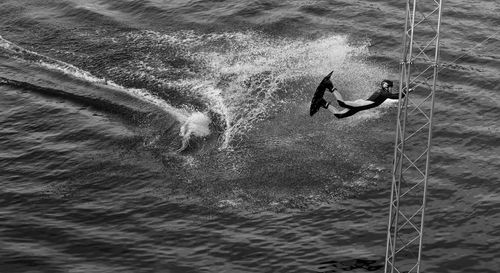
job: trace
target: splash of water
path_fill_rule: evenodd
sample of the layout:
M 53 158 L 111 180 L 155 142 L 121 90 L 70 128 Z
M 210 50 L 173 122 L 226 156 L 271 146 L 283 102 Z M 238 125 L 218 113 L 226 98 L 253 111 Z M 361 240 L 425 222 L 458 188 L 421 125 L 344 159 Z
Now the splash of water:
M 188 117 L 185 122 L 181 127 L 179 135 L 182 137 L 182 145 L 179 151 L 183 151 L 188 146 L 191 136 L 200 137 L 204 137 L 210 135 L 209 125 L 211 121 L 204 113 L 197 112 Z
M 187 91 L 193 96 L 205 98 L 208 109 L 223 117 L 225 130 L 223 134 L 221 148 L 230 148 L 232 142 L 243 136 L 262 120 L 266 118 L 282 104 L 298 97 L 308 100 L 318 81 L 329 71 L 334 70 L 333 78 L 336 87 L 340 90 L 351 90 L 344 96 L 348 99 L 363 97 L 372 92 L 377 81 L 388 74 L 384 69 L 367 64 L 364 58 L 369 54 L 367 44 L 357 46 L 349 45 L 347 36 L 333 36 L 309 41 L 285 39 L 278 39 L 254 32 L 236 33 L 216 33 L 200 35 L 193 32 L 162 34 L 150 31 L 130 35 L 134 39 L 149 39 L 184 49 L 186 55 L 196 59 L 204 65 L 202 72 L 193 77 L 188 77 L 169 83 Z

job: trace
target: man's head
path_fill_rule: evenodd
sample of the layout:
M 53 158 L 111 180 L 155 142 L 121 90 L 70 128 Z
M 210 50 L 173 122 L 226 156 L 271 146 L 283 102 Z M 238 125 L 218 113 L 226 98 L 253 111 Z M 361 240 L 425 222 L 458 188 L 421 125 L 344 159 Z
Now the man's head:
M 381 83 L 381 85 L 382 89 L 387 90 L 385 91 L 392 89 L 393 85 L 393 82 L 389 80 L 383 80 Z

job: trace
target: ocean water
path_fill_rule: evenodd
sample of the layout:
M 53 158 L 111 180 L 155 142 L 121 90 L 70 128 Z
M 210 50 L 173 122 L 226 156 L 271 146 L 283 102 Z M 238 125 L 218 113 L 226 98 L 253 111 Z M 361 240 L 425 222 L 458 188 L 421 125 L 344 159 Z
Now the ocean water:
M 0 13 L 0 272 L 8 272 L 379 272 L 383 269 L 397 103 L 391 102 L 340 121 L 324 110 L 312 118 L 308 115 L 310 98 L 318 82 L 333 69 L 333 82 L 347 100 L 368 97 L 382 79 L 398 79 L 405 1 L 289 0 L 118 0 L 1 0 Z M 422 263 L 423 272 L 500 272 L 500 57 L 499 46 L 500 4 L 496 0 L 471 1 L 444 1 L 441 41 L 441 62 L 434 118 L 434 131 Z

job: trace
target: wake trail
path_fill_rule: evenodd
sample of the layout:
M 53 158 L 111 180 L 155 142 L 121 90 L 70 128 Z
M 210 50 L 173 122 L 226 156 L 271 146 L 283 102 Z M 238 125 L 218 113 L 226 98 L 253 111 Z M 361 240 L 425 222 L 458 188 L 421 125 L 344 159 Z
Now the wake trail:
M 210 120 L 205 113 L 184 109 L 176 108 L 169 104 L 167 102 L 144 89 L 138 88 L 127 88 L 107 79 L 95 76 L 90 73 L 71 64 L 40 54 L 21 47 L 11 42 L 0 36 L 0 47 L 7 51 L 11 57 L 23 62 L 33 63 L 50 71 L 54 71 L 62 73 L 73 78 L 79 79 L 87 82 L 103 86 L 128 95 L 147 103 L 153 105 L 173 117 L 185 127 L 189 127 L 191 129 L 182 131 L 178 134 L 183 137 L 183 142 L 187 141 L 191 135 L 204 136 L 210 134 L 209 124 Z M 2 81 L 6 83 L 36 90 L 42 88 L 38 86 L 11 79 L 3 78 Z M 63 94 L 68 97 L 67 92 L 50 88 L 45 88 L 45 92 Z M 81 96 L 75 95 L 80 100 L 88 100 Z M 186 124 L 191 121 L 192 125 Z
M 128 94 L 136 98 L 154 105 L 171 115 L 177 118 L 180 122 L 184 122 L 189 115 L 184 109 L 177 109 L 167 103 L 163 100 L 148 92 L 147 90 L 135 88 L 127 88 L 115 83 L 113 81 L 97 77 L 88 72 L 69 64 L 23 48 L 7 40 L 0 36 L 0 46 L 14 54 L 14 56 L 20 59 L 30 61 L 36 63 L 41 66 L 53 71 L 58 71 L 69 76 L 74 77 L 89 82 L 99 84 L 106 85 L 120 91 Z

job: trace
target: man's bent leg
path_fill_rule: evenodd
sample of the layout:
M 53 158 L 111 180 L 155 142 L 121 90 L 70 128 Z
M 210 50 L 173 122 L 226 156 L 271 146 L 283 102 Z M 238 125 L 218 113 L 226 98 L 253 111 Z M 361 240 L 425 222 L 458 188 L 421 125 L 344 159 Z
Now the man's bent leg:
M 344 100 L 341 94 L 336 90 L 334 91 L 333 92 L 333 96 L 334 95 L 339 105 L 340 106 L 346 108 L 351 108 L 365 106 L 373 104 L 375 102 L 362 99 L 358 99 L 353 101 L 344 101 Z
M 342 96 L 339 91 L 335 90 L 332 92 L 338 102 L 339 100 L 342 101 L 344 100 Z
M 362 99 L 358 99 L 354 101 L 342 101 L 343 104 L 345 104 L 340 106 L 344 106 L 348 108 L 356 107 L 360 107 L 370 105 L 374 103 L 373 101 L 370 101 Z M 339 104 L 341 104 L 340 101 Z
M 343 113 L 336 113 L 334 114 L 337 118 L 342 119 L 340 118 L 345 118 L 353 115 L 357 113 L 359 111 L 354 109 L 350 109 L 346 111 L 343 111 Z
M 347 112 L 348 110 L 349 109 L 338 110 L 334 107 L 332 105 L 328 105 L 327 108 L 328 110 L 334 114 L 343 114 Z

